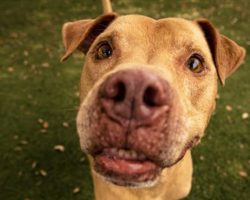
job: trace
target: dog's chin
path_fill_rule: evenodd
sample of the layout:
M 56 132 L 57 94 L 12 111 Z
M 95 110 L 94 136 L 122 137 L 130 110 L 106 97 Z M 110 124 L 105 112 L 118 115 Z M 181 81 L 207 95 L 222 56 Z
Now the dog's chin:
M 119 186 L 123 187 L 139 189 L 140 188 L 147 188 L 152 187 L 156 185 L 159 179 L 160 175 L 160 172 L 155 178 L 150 180 L 146 180 L 142 182 L 135 179 L 133 180 L 128 180 L 122 179 L 119 177 L 109 176 L 105 174 L 98 172 L 94 169 L 94 173 L 99 177 L 105 181 L 105 182 L 113 184 Z
M 105 155 L 98 155 L 94 157 L 94 170 L 98 175 L 103 177 L 107 181 L 119 186 L 138 188 L 147 187 L 151 187 L 156 184 L 162 170 L 162 168 L 153 162 L 148 160 L 130 160 L 119 158 L 110 157 Z

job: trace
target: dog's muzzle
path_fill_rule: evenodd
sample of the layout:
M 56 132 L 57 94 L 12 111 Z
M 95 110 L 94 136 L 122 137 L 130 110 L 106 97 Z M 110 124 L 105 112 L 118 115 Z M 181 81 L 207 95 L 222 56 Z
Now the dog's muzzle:
M 94 102 L 90 102 L 88 109 L 88 133 L 90 144 L 84 150 L 92 155 L 94 159 L 95 167 L 96 172 L 104 176 L 114 183 L 121 185 L 138 186 L 142 183 L 153 181 L 157 178 L 162 169 L 167 166 L 171 166 L 183 157 L 186 151 L 186 144 L 184 144 L 183 139 L 186 134 L 183 129 L 182 110 L 177 97 L 174 91 L 166 80 L 148 70 L 134 69 L 129 69 L 116 72 L 108 76 L 99 87 Z

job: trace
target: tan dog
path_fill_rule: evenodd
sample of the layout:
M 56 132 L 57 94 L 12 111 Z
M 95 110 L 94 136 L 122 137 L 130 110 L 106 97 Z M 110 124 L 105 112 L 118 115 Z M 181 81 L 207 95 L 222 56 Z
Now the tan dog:
M 81 78 L 81 104 L 77 119 L 77 126 L 82 150 L 88 154 L 91 166 L 95 191 L 95 199 L 100 200 L 165 200 L 180 199 L 188 195 L 191 189 L 192 171 L 192 163 L 190 149 L 197 144 L 202 136 L 215 107 L 215 101 L 217 90 L 217 80 L 224 84 L 226 78 L 233 73 L 242 62 L 245 54 L 244 49 L 231 40 L 222 35 L 206 20 L 190 21 L 178 18 L 168 18 L 157 20 L 144 16 L 137 15 L 119 16 L 113 13 L 109 13 L 97 18 L 66 23 L 63 27 L 63 39 L 66 50 L 63 60 L 67 59 L 77 48 L 87 55 Z M 110 12 L 111 8 L 107 0 L 105 6 L 106 13 Z

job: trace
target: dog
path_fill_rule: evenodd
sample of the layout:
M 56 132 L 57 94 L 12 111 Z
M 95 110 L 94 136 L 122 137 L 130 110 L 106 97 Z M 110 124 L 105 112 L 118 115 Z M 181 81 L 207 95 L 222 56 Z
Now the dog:
M 94 19 L 88 19 L 65 23 L 62 29 L 63 41 L 66 51 L 61 61 L 65 61 L 77 48 L 86 55 L 85 64 L 81 75 L 80 94 L 81 103 L 77 118 L 77 127 L 79 135 L 81 148 L 88 156 L 92 173 L 96 200 L 171 200 L 185 198 L 190 193 L 192 178 L 192 167 L 191 148 L 198 144 L 203 135 L 212 114 L 216 106 L 217 82 L 219 81 L 224 85 L 226 80 L 240 65 L 243 61 L 245 56 L 245 50 L 235 42 L 219 33 L 217 29 L 207 20 L 203 19 L 192 21 L 179 18 L 167 18 L 156 20 L 142 15 L 130 15 L 120 16 L 113 12 L 109 0 L 103 0 L 104 14 Z

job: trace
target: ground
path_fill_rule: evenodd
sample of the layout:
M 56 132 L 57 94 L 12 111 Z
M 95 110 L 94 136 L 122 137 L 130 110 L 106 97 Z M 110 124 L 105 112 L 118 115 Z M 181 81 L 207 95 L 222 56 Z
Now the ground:
M 0 136 L 0 200 L 89 200 L 93 199 L 92 185 L 87 162 L 85 156 L 81 153 L 75 127 L 75 118 L 79 102 L 78 97 L 78 87 L 83 60 L 83 56 L 79 53 L 75 55 L 65 63 L 60 63 L 60 58 L 63 54 L 63 48 L 61 40 L 61 26 L 65 21 L 87 18 L 93 18 L 101 14 L 101 0 L 38 0 L 34 1 L 26 0 L 1 0 L 0 5 Z M 250 199 L 250 118 L 248 114 L 250 110 L 250 60 L 247 55 L 244 65 L 230 78 L 226 82 L 225 87 L 220 87 L 216 110 L 201 144 L 193 150 L 194 162 L 194 174 L 193 187 L 188 200 L 202 200 L 206 199 L 221 200 L 246 200 Z M 113 1 L 114 10 L 121 14 L 135 13 L 148 15 L 155 18 L 177 16 L 190 19 L 207 18 L 213 22 L 222 33 L 232 38 L 242 45 L 250 52 L 249 26 L 250 22 L 250 2 L 243 0 L 223 0 L 219 1 L 189 0 L 166 1 L 162 0 L 149 1 L 127 0 Z

